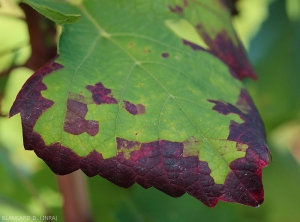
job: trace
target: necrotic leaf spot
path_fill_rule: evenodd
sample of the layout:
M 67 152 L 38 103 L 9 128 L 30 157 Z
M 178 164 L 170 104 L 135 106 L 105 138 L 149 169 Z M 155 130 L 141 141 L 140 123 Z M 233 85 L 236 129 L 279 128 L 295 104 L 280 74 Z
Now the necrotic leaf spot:
M 124 100 L 124 103 L 123 108 L 131 114 L 134 115 L 142 114 L 145 113 L 146 109 L 145 111 L 145 106 L 141 104 L 136 104 L 138 105 L 133 104 L 128 101 Z
M 91 86 L 91 85 L 86 86 L 86 87 L 92 94 L 93 102 L 94 100 L 95 104 L 117 104 L 117 100 L 110 95 L 111 93 L 111 89 L 106 88 L 101 82 L 97 83 L 96 82 L 95 86 Z
M 85 120 L 85 117 L 88 111 L 87 106 L 87 105 L 80 102 L 78 102 L 74 100 L 68 99 L 67 104 L 67 110 L 64 125 L 64 131 L 72 134 L 75 135 L 83 134 L 81 133 L 87 132 L 89 135 L 94 136 L 99 132 L 99 125 L 98 121 L 90 120 Z
M 169 53 L 162 53 L 162 57 L 164 58 L 168 58 L 169 57 Z

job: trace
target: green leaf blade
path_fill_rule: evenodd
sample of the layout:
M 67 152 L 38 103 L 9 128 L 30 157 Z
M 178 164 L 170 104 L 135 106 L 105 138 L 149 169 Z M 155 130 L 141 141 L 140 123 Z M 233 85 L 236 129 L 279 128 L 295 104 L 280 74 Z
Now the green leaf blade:
M 56 174 L 65 174 L 81 168 L 89 177 L 98 174 L 123 187 L 128 187 L 136 182 L 146 188 L 153 186 L 172 196 L 177 197 L 187 192 L 212 208 L 219 200 L 237 202 L 253 206 L 261 204 L 263 200 L 263 191 L 261 181 L 261 169 L 268 164 L 268 151 L 266 147 L 263 126 L 254 104 L 240 81 L 233 77 L 228 66 L 213 54 L 179 38 L 165 24 L 165 20 L 175 18 L 168 5 L 163 4 L 154 9 L 166 13 L 150 12 L 146 17 L 135 9 L 115 2 L 99 1 L 85 1 L 81 4 L 69 6 L 75 14 L 79 13 L 83 16 L 76 24 L 65 25 L 60 41 L 58 58 L 41 69 L 28 80 L 11 110 L 10 116 L 21 112 L 23 127 L 25 147 L 34 150 L 51 168 Z M 54 10 L 61 11 L 60 5 L 50 5 Z M 245 198 L 240 202 L 239 192 L 245 193 Z M 35 89 L 29 89 L 31 85 L 37 85 Z M 249 136 L 245 138 L 243 134 L 249 132 Z M 122 19 L 114 16 L 121 15 Z

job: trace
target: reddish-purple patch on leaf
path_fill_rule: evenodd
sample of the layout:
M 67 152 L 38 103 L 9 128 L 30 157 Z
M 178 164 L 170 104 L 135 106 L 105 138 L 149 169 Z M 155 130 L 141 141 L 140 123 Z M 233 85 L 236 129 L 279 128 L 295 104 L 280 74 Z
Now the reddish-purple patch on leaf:
M 31 136 L 31 146 L 34 147 L 34 150 L 38 157 L 39 157 L 44 160 L 49 167 L 50 167 L 53 172 L 59 175 L 63 175 L 71 173 L 79 169 L 79 165 L 81 158 L 73 151 L 57 142 L 48 146 L 46 146 L 41 136 L 35 132 L 33 132 Z
M 177 5 L 173 6 L 170 5 L 168 6 L 171 12 L 181 14 L 183 12 L 184 8 L 188 7 L 189 3 L 188 4 L 188 0 L 182 0 L 183 5 L 181 6 Z
M 69 99 L 67 101 L 67 110 L 65 118 L 64 127 L 65 131 L 74 135 L 78 135 L 87 132 L 89 135 L 94 136 L 99 132 L 99 126 L 98 121 L 90 120 L 85 120 L 85 117 L 88 111 L 87 106 L 86 104 L 73 100 Z
M 117 104 L 117 100 L 110 95 L 111 93 L 111 89 L 106 88 L 101 82 L 97 83 L 96 82 L 95 86 L 91 86 L 91 85 L 86 86 L 86 87 L 92 94 L 93 102 L 94 100 L 95 104 Z
M 229 37 L 225 30 L 217 34 L 215 39 L 211 39 L 210 37 L 204 29 L 202 25 L 198 24 L 196 28 L 199 34 L 201 35 L 205 42 L 209 47 L 211 52 L 219 58 L 233 70 L 237 74 L 233 77 L 238 77 L 238 79 L 242 79 L 246 77 L 250 77 L 256 80 L 257 77 L 248 59 L 245 51 L 240 41 L 236 47 L 233 42 Z M 235 39 L 238 41 L 238 38 Z
M 116 158 L 103 159 L 102 155 L 95 151 L 91 152 L 88 156 L 81 161 L 81 168 L 87 175 L 92 176 L 98 174 L 120 186 L 124 187 L 128 187 L 132 185 L 136 182 L 145 188 L 154 187 L 174 197 L 178 197 L 187 192 L 203 202 L 205 204 L 211 207 L 216 205 L 220 196 L 223 192 L 223 186 L 215 184 L 210 174 L 210 170 L 207 163 L 200 161 L 197 156 L 182 157 L 183 149 L 183 143 L 161 140 L 153 142 L 141 144 L 139 150 L 132 151 L 129 159 L 126 159 L 122 153 L 118 153 Z M 120 138 L 117 139 L 118 146 L 135 146 L 140 144 L 134 141 L 130 141 Z
M 221 114 L 226 115 L 233 113 L 239 115 L 244 122 L 240 124 L 232 120 L 229 127 L 230 132 L 227 139 L 229 140 L 248 145 L 246 152 L 246 156 L 243 158 L 237 159 L 230 164 L 230 169 L 232 170 L 227 177 L 225 183 L 225 191 L 220 200 L 239 202 L 247 205 L 256 206 L 260 205 L 264 199 L 264 194 L 262 182 L 262 168 L 267 166 L 269 162 L 269 152 L 266 143 L 264 126 L 258 112 L 247 91 L 243 89 L 240 94 L 237 103 L 234 105 L 214 100 L 207 100 L 215 104 L 213 109 Z
M 123 108 L 131 114 L 133 115 L 144 114 L 146 111 L 145 106 L 141 104 L 136 104 L 138 105 L 133 104 L 128 101 L 124 100 L 123 102 L 124 102 Z
M 42 82 L 43 78 L 52 72 L 59 69 L 63 68 L 63 66 L 57 63 L 52 60 L 34 73 L 26 82 L 18 94 L 16 99 L 10 111 L 10 117 L 18 113 L 21 113 L 22 123 L 23 137 L 24 145 L 25 149 L 34 150 L 36 147 L 32 145 L 32 138 L 33 128 L 37 120 L 42 114 L 46 110 L 50 108 L 54 103 L 53 101 L 46 99 L 41 95 L 41 91 L 45 90 L 47 89 L 46 85 Z
M 262 204 L 264 200 L 264 192 L 262 182 L 262 170 L 259 164 L 260 164 L 258 160 L 260 159 L 259 155 L 254 151 L 248 148 L 245 158 L 241 158 L 234 161 L 230 164 L 231 171 L 227 177 L 225 183 L 225 189 L 223 194 L 220 199 L 224 201 L 237 202 L 252 206 L 258 206 Z
M 164 58 L 168 58 L 169 57 L 169 53 L 162 53 L 162 57 Z
M 177 5 L 175 6 L 169 6 L 170 11 L 174 13 L 182 13 L 183 12 L 183 8 Z
M 207 51 L 207 50 L 200 46 L 188 41 L 184 39 L 182 41 L 184 45 L 190 46 L 193 50 L 203 50 Z
M 174 197 L 178 197 L 187 192 L 195 197 L 210 207 L 216 206 L 219 197 L 223 192 L 223 186 L 214 184 L 214 182 L 210 175 L 210 170 L 207 163 L 200 161 L 197 156 L 186 157 L 182 157 L 183 143 L 172 142 L 163 140 L 142 144 L 140 150 L 133 151 L 129 159 L 124 158 L 123 153 L 118 153 L 116 157 L 107 159 L 103 159 L 102 155 L 93 150 L 87 157 L 80 157 L 71 150 L 57 143 L 46 146 L 39 134 L 33 132 L 32 136 L 34 140 L 35 151 L 40 158 L 42 158 L 55 173 L 61 175 L 70 173 L 80 168 L 90 177 L 98 174 L 103 177 L 122 187 L 129 187 L 136 182 L 145 188 L 154 187 Z M 121 147 L 125 146 L 136 145 L 137 142 L 118 138 L 117 141 Z

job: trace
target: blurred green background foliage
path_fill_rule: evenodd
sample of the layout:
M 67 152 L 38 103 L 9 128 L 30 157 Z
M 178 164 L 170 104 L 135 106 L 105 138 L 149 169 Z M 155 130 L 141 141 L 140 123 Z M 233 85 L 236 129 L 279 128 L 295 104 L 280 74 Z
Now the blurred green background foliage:
M 252 222 L 293 222 L 300 221 L 300 213 L 299 209 L 300 195 L 300 73 L 300 0 L 239 0 L 237 6 L 239 13 L 234 19 L 234 24 L 246 48 L 250 59 L 258 75 L 258 82 L 246 78 L 245 83 L 254 100 L 264 121 L 267 132 L 267 138 L 274 160 L 263 171 L 263 178 L 265 193 L 265 202 L 258 209 L 236 204 L 220 202 L 214 209 L 210 209 L 194 198 L 188 195 L 178 198 L 172 198 L 153 188 L 146 190 L 136 184 L 128 189 L 120 188 L 98 176 L 87 179 L 91 204 L 91 210 L 95 221 L 119 222 L 128 221 L 159 221 L 163 222 L 190 221 L 214 221 L 231 222 L 235 221 Z M 18 92 L 28 77 L 34 72 L 30 69 L 18 66 L 24 63 L 30 55 L 30 47 L 28 30 L 24 18 L 24 14 L 14 0 L 0 0 L 1 5 L 0 12 L 0 121 L 0 215 L 14 216 L 21 215 L 45 215 L 49 213 L 58 217 L 58 221 L 62 221 L 63 216 L 61 211 L 63 201 L 56 181 L 56 177 L 44 163 L 33 152 L 25 151 L 22 142 L 21 123 L 19 115 L 8 119 L 8 112 Z M 13 65 L 15 69 L 7 71 Z

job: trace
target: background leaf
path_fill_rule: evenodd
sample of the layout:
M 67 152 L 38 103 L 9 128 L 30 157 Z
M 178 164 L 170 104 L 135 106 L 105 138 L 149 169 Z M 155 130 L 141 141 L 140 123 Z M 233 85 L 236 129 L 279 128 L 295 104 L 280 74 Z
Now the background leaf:
M 261 30 L 251 43 L 252 46 L 249 52 L 250 57 L 256 65 L 260 80 L 257 84 L 247 82 L 249 89 L 260 108 L 260 111 L 267 125 L 272 128 L 281 123 L 299 116 L 300 105 L 299 98 L 300 94 L 299 87 L 300 78 L 298 73 L 300 69 L 298 61 L 299 55 L 299 20 L 295 21 L 290 21 L 287 14 L 284 1 L 276 1 L 269 7 L 269 17 L 263 25 Z M 266 32 L 269 34 L 267 38 Z

